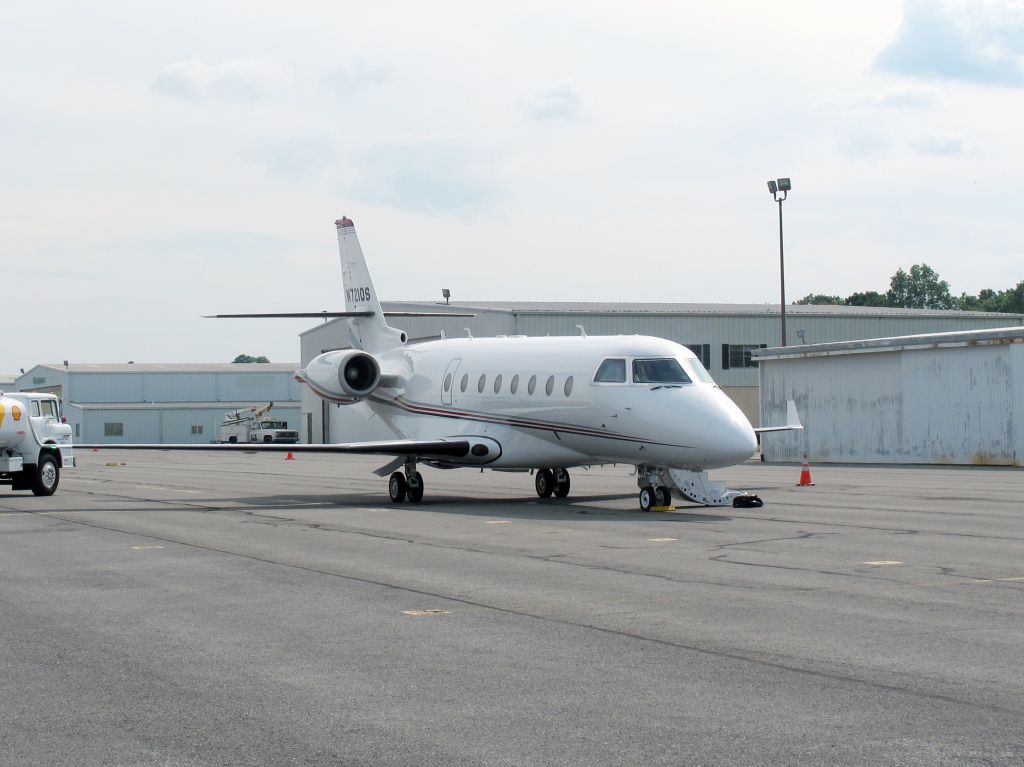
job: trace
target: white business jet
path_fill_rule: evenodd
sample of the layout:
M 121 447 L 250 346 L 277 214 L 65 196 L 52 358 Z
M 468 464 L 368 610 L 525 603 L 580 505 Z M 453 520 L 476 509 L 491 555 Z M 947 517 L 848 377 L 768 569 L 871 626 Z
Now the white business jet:
M 388 326 L 373 284 L 351 219 L 336 220 L 346 311 L 325 313 L 213 315 L 217 317 L 345 317 L 351 333 L 351 348 L 323 353 L 294 375 L 320 398 L 337 405 L 335 427 L 354 441 L 321 445 L 106 445 L 120 449 L 260 450 L 379 454 L 395 457 L 375 473 L 390 476 L 389 493 L 393 502 L 420 502 L 425 486 L 417 464 L 446 469 L 464 467 L 533 472 L 536 492 L 541 498 L 567 496 L 570 491 L 569 468 L 609 464 L 635 465 L 641 510 L 670 505 L 673 492 L 690 501 L 710 506 L 761 506 L 761 499 L 708 480 L 707 470 L 742 463 L 758 449 L 755 432 L 802 429 L 791 402 L 787 425 L 756 430 L 689 349 L 668 340 L 643 336 L 599 336 L 541 337 L 456 338 L 408 345 L 406 332 Z

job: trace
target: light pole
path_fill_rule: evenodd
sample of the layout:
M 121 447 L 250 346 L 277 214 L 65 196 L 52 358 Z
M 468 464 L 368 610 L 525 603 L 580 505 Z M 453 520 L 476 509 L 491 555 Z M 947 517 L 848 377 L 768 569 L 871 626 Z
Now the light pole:
M 768 187 L 778 205 L 779 211 L 779 240 L 781 300 L 780 304 L 781 330 L 781 346 L 787 346 L 785 308 L 786 304 L 785 293 L 784 262 L 782 204 L 791 188 L 791 180 L 787 178 L 780 178 L 776 180 L 768 180 Z

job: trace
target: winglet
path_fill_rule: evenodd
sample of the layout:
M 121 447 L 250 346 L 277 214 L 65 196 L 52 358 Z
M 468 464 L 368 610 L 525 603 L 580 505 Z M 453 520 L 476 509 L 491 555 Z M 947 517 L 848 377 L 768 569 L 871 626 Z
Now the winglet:
M 783 426 L 754 428 L 755 433 L 762 433 L 801 430 L 804 428 L 799 418 L 794 400 L 787 400 L 787 423 Z

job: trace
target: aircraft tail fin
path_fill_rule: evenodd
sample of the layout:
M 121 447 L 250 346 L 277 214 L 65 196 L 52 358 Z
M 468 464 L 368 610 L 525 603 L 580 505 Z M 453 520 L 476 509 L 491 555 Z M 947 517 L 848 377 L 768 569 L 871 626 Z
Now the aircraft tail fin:
M 349 318 L 347 321 L 351 329 L 353 338 L 359 348 L 369 352 L 380 351 L 404 344 L 408 338 L 404 332 L 390 327 L 386 321 L 366 264 L 352 220 L 344 216 L 335 222 L 339 245 L 346 312 L 372 312 L 370 316 Z

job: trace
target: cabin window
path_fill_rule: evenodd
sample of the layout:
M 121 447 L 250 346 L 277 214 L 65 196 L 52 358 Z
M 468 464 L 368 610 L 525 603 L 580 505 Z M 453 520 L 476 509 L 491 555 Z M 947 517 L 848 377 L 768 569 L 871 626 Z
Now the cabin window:
M 123 422 L 104 422 L 104 437 L 120 437 L 124 435 L 124 427 Z
M 626 380 L 626 364 L 625 359 L 619 358 L 610 358 L 603 361 L 598 369 L 594 379 L 595 382 L 610 383 L 624 383 Z
M 502 375 L 498 374 L 494 380 L 493 389 L 494 393 L 498 394 L 500 391 L 502 383 Z
M 555 377 L 553 375 L 548 378 L 546 383 L 545 390 L 547 396 L 551 396 L 554 388 Z
M 565 382 L 563 389 L 565 397 L 570 397 L 573 387 L 573 376 L 568 376 Z
M 486 383 L 486 374 L 481 374 L 478 381 L 478 393 L 482 393 L 485 387 Z
M 463 393 L 467 390 L 469 378 L 468 373 L 463 375 L 460 386 L 460 388 Z
M 677 360 L 673 358 L 662 358 L 658 359 L 635 359 L 632 364 L 633 372 L 633 379 L 635 383 L 668 384 L 678 384 L 691 383 L 691 380 Z
M 444 380 L 444 391 L 447 393 L 450 389 L 452 381 L 452 374 L 448 373 Z
M 32 400 L 30 403 L 30 411 L 31 415 L 36 417 L 40 416 L 40 411 L 39 404 L 38 400 Z
M 43 417 L 44 416 L 56 417 L 55 407 L 54 406 L 55 404 L 53 400 L 44 400 L 40 402 Z
M 536 375 L 532 375 L 529 380 L 528 385 L 528 392 L 531 396 L 535 393 L 537 379 Z
M 510 393 L 514 395 L 517 391 L 519 382 L 519 375 L 515 374 L 511 380 L 510 385 Z

